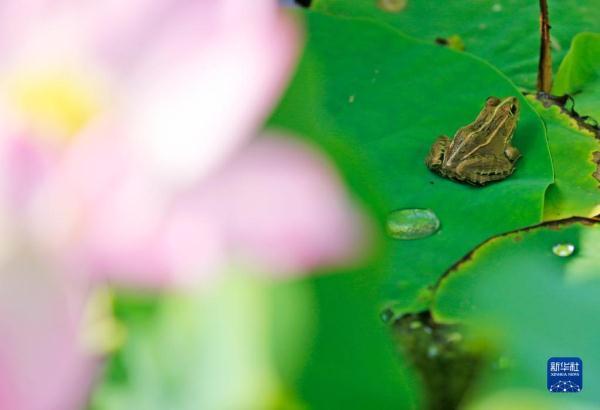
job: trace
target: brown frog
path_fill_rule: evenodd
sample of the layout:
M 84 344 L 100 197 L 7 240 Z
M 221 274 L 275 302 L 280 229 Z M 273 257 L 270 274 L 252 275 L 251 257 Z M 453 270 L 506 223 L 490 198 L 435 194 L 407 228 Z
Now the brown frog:
M 489 97 L 486 101 L 485 105 L 474 122 L 459 129 L 452 140 L 445 136 L 440 136 L 433 144 L 425 160 L 427 167 L 440 175 L 450 179 L 478 186 L 483 186 L 489 182 L 504 179 L 513 173 L 516 161 L 521 157 L 519 150 L 510 144 L 516 128 L 520 112 L 519 100 L 513 96 L 502 99 L 495 97 Z

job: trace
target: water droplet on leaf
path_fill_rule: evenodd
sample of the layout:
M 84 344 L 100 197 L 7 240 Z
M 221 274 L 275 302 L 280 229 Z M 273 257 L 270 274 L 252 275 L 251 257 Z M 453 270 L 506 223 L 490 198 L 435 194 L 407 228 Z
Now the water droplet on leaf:
M 567 257 L 573 254 L 575 247 L 573 244 L 567 243 L 561 243 L 563 244 L 558 244 L 553 246 L 552 251 L 555 255 L 562 257 Z
M 391 212 L 388 216 L 387 223 L 387 232 L 393 239 L 408 240 L 422 238 L 430 236 L 439 230 L 440 226 L 440 222 L 434 212 L 428 209 L 402 209 Z

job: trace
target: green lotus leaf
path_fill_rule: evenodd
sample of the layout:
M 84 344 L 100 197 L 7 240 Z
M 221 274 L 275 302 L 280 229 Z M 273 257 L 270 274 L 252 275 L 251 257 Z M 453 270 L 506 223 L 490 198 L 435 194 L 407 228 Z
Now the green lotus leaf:
M 364 409 L 372 405 L 378 408 L 416 408 L 419 389 L 416 380 L 402 364 L 378 316 L 373 285 L 365 284 L 365 274 L 354 273 L 326 275 L 285 282 L 272 282 L 245 274 L 235 274 L 206 289 L 162 295 L 141 295 L 119 292 L 116 299 L 115 315 L 127 331 L 126 343 L 110 360 L 102 381 L 93 394 L 91 408 L 96 410 L 145 409 L 151 410 L 224 409 Z
M 579 357 L 584 361 L 583 390 L 575 395 L 554 395 L 553 400 L 563 408 L 577 408 L 576 403 L 597 405 L 600 400 L 600 391 L 592 386 L 600 377 L 600 369 L 594 365 L 600 343 L 600 331 L 593 318 L 600 317 L 598 299 L 600 292 L 600 221 L 573 219 L 557 223 L 548 224 L 494 238 L 479 247 L 447 274 L 438 286 L 432 308 L 433 317 L 440 322 L 460 322 L 466 325 L 471 337 L 480 338 L 490 349 L 500 353 L 504 366 L 491 366 L 480 382 L 475 397 L 497 394 L 508 390 L 534 394 L 546 389 L 546 363 L 550 357 Z
M 542 121 L 512 83 L 487 63 L 464 53 L 414 40 L 387 26 L 376 22 L 327 16 L 309 11 L 307 22 L 307 45 L 295 78 L 269 124 L 302 135 L 326 148 L 341 165 L 352 186 L 366 186 L 379 212 L 382 227 L 387 213 L 400 209 L 415 208 L 432 210 L 440 220 L 441 228 L 431 236 L 413 240 L 390 240 L 390 256 L 387 271 L 386 299 L 399 311 L 420 309 L 427 306 L 431 295 L 429 289 L 453 263 L 488 237 L 541 222 L 544 192 L 554 178 Z M 452 135 L 460 127 L 472 122 L 489 95 L 502 96 L 512 95 L 521 97 L 522 115 L 513 141 L 523 154 L 513 175 L 505 180 L 480 188 L 465 185 L 434 175 L 423 163 L 434 139 L 441 134 Z
M 558 95 L 569 94 L 573 96 L 576 102 L 575 107 L 576 111 L 582 115 L 590 116 L 599 121 L 600 121 L 600 33 L 580 33 L 574 38 L 570 49 L 560 66 L 553 87 L 553 94 Z
M 517 85 L 530 89 L 535 89 L 537 71 L 540 39 L 539 32 L 539 2 L 528 0 L 457 0 L 440 2 L 439 0 L 406 0 L 403 8 L 397 12 L 386 11 L 379 4 L 402 3 L 397 0 L 313 0 L 313 8 L 324 13 L 337 15 L 370 17 L 387 22 L 407 34 L 433 42 L 437 39 L 441 41 L 461 37 L 466 52 L 476 55 L 490 62 L 511 78 Z M 597 30 L 600 19 L 600 8 L 595 0 L 548 0 L 550 19 L 553 60 L 555 72 L 563 58 L 571 41 L 576 34 L 583 31 Z
M 574 119 L 562 112 L 558 106 L 544 108 L 542 104 L 532 99 L 532 102 L 546 124 L 548 141 L 555 171 L 555 182 L 548 187 L 544 208 L 544 220 L 556 220 L 576 216 L 590 217 L 600 213 L 600 182 L 594 175 L 597 170 L 598 166 L 594 161 L 594 153 L 600 151 L 600 141 L 589 131 L 578 126 Z

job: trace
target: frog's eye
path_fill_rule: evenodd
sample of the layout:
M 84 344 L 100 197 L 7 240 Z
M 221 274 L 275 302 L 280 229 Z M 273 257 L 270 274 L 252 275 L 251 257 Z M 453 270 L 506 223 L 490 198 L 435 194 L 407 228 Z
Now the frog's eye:
M 518 111 L 518 108 L 516 104 L 511 104 L 510 108 L 510 112 L 512 115 L 516 115 Z
M 487 98 L 486 103 L 487 105 L 492 106 L 496 106 L 500 103 L 500 99 L 496 98 L 498 97 L 493 97 L 491 96 Z

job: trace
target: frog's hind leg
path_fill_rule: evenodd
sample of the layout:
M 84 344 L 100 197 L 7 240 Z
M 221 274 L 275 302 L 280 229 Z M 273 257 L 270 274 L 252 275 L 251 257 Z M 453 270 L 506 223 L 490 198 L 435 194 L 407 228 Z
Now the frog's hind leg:
M 508 159 L 514 164 L 521 156 L 521 154 L 519 150 L 515 147 L 511 145 L 508 145 L 505 149 L 505 154 Z
M 439 136 L 436 140 L 431 147 L 429 152 L 425 160 L 426 166 L 433 171 L 438 172 L 441 168 L 446 150 L 450 143 L 450 139 L 446 136 Z
M 497 157 L 489 155 L 491 156 L 479 156 L 473 157 L 462 162 L 457 168 L 456 173 L 460 175 L 464 176 L 464 181 L 472 185 L 481 186 L 493 181 L 501 180 L 512 174 L 515 168 L 512 162 L 507 157 Z

